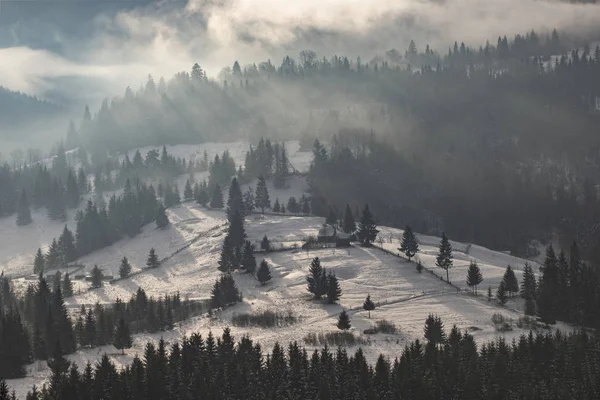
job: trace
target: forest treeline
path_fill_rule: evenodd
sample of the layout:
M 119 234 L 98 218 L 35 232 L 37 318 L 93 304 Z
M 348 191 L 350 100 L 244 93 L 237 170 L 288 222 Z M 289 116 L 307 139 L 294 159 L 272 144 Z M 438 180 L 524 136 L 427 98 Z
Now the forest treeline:
M 96 399 L 298 399 L 425 399 L 458 398 L 464 399 L 499 398 L 513 399 L 532 398 L 580 399 L 597 397 L 600 390 L 598 379 L 600 355 L 597 339 L 580 332 L 571 334 L 529 333 L 510 343 L 501 338 L 478 346 L 470 334 L 454 327 L 447 333 L 440 319 L 430 317 L 424 329 L 426 341 L 417 340 L 407 344 L 401 354 L 392 359 L 381 355 L 374 364 L 369 364 L 362 349 L 351 352 L 343 348 L 310 351 L 294 342 L 287 345 L 276 344 L 266 355 L 260 344 L 245 336 L 236 341 L 227 327 L 218 339 L 210 333 L 205 337 L 194 334 L 168 346 L 162 338 L 157 344 L 148 343 L 141 357 L 136 356 L 132 362 L 119 370 L 106 354 L 93 365 L 89 362 L 82 369 L 59 356 L 48 361 L 52 374 L 48 386 L 30 389 L 27 399 L 77 398 Z M 9 388 L 4 387 L 3 398 L 10 399 Z

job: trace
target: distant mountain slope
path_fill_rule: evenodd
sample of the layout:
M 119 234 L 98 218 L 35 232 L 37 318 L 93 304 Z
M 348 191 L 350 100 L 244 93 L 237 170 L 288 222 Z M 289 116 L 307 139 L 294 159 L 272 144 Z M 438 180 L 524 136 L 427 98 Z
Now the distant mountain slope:
M 0 128 L 11 128 L 31 121 L 35 119 L 46 118 L 53 118 L 58 116 L 63 112 L 62 108 L 50 102 L 38 99 L 37 97 L 28 95 L 20 92 L 12 91 L 4 87 L 0 86 Z

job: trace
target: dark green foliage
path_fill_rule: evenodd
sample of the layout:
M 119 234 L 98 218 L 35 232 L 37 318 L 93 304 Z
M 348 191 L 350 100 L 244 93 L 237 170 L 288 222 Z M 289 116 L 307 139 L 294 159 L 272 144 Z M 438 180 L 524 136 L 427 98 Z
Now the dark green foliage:
M 70 263 L 76 260 L 78 256 L 75 240 L 73 233 L 65 226 L 62 233 L 58 241 L 58 246 L 64 263 Z
M 104 285 L 103 284 L 103 273 L 101 269 L 96 265 L 94 265 L 94 267 L 91 272 L 91 287 L 94 288 L 99 288 Z
M 368 295 L 364 303 L 363 304 L 363 309 L 369 312 L 369 318 L 371 317 L 371 313 L 370 312 L 375 309 L 375 304 L 371 299 L 370 295 Z
M 68 272 L 66 272 L 62 281 L 61 286 L 62 293 L 65 298 L 73 296 L 73 285 Z
M 449 270 L 452 266 L 453 262 L 452 247 L 448 239 L 444 233 L 439 245 L 439 249 L 438 254 L 436 258 L 436 265 L 446 271 L 447 279 L 448 284 L 449 282 Z
M 231 224 L 237 212 L 241 217 L 245 216 L 245 208 L 243 196 L 239 184 L 238 179 L 234 177 L 231 181 L 229 188 L 227 203 L 227 214 L 228 220 Z
M 211 197 L 210 204 L 210 208 L 219 209 L 223 208 L 224 204 L 223 203 L 223 195 L 220 187 L 218 183 L 214 186 L 214 188 L 213 193 Z
M 188 179 L 187 179 L 185 184 L 184 191 L 183 196 L 184 194 L 184 200 L 186 201 L 190 201 L 194 199 L 194 195 L 190 180 Z
M 364 246 L 370 246 L 375 240 L 379 231 L 376 226 L 374 218 L 369 209 L 368 203 L 364 209 L 362 215 L 357 235 L 358 238 Z
M 356 230 L 356 225 L 355 220 L 349 205 L 347 203 L 345 210 L 343 220 L 342 229 L 345 233 L 350 234 L 354 233 Z
M 330 225 L 335 226 L 338 224 L 338 217 L 335 208 L 331 207 L 329 207 L 329 211 L 325 221 L 325 223 Z M 288 202 L 288 209 L 290 208 Z
M 38 249 L 34 259 L 34 268 L 33 273 L 37 274 L 41 273 L 44 269 L 45 265 L 45 259 L 41 249 Z
M 469 287 L 471 287 L 474 295 L 477 295 L 477 288 L 479 284 L 483 281 L 483 279 L 480 268 L 478 266 L 476 261 L 471 261 L 468 269 L 466 282 Z
M 242 301 L 242 297 L 237 287 L 233 278 L 230 274 L 222 274 L 220 278 L 215 283 L 212 290 L 210 304 L 211 309 L 220 309 Z
M 288 212 L 295 214 L 298 214 L 301 210 L 300 206 L 297 201 L 297 199 L 293 196 L 289 198 L 287 204 L 287 208 Z
M 219 261 L 218 262 L 218 267 L 219 271 L 227 273 L 236 268 L 236 259 L 234 249 L 231 243 L 231 238 L 227 235 L 224 240 Z
M 244 225 L 244 219 L 243 214 L 236 210 L 231 217 L 228 228 L 227 236 L 229 239 L 229 244 L 233 249 L 236 256 L 240 254 L 243 245 L 246 238 L 246 235 Z M 236 265 L 240 263 L 237 261 Z
M 266 260 L 263 260 L 260 264 L 257 272 L 256 273 L 256 277 L 262 285 L 271 280 L 271 273 L 270 268 Z
M 492 289 L 491 286 L 488 286 L 487 297 L 488 301 L 492 301 L 491 300 L 493 297 L 492 293 Z
M 547 249 L 543 268 L 541 268 L 542 275 L 537 288 L 537 300 L 536 304 L 537 308 L 537 312 L 542 321 L 547 324 L 554 324 L 558 315 L 558 309 L 557 294 L 559 290 L 558 262 L 553 248 L 550 244 Z
M 321 265 L 319 258 L 315 257 L 312 261 L 309 268 L 309 275 L 306 279 L 308 284 L 307 290 L 314 295 L 314 300 L 320 300 L 327 292 L 327 277 L 325 269 Z
M 267 236 L 268 235 L 265 235 L 262 240 L 261 243 L 261 249 L 267 252 L 271 251 L 271 246 L 270 241 Z
M 30 224 L 32 222 L 31 211 L 30 213 L 29 203 L 25 189 L 23 189 L 20 196 L 17 213 L 17 217 L 16 222 L 18 226 L 22 226 Z
M 264 176 L 260 174 L 257 184 L 255 194 L 256 192 L 255 203 L 256 207 L 260 209 L 264 213 L 265 209 L 270 208 L 271 204 L 269 195 Z
M 330 272 L 327 276 L 326 281 L 326 291 L 327 301 L 329 304 L 333 304 L 337 302 L 340 298 L 342 294 L 342 291 L 337 278 L 335 274 Z
M 415 235 L 414 234 L 411 227 L 408 224 L 405 229 L 402 237 L 401 244 L 399 251 L 405 254 L 408 258 L 410 263 L 412 257 L 416 255 L 419 249 L 419 245 Z
M 250 241 L 245 241 L 242 253 L 242 268 L 248 272 L 254 274 L 256 270 L 257 266 L 256 264 L 256 260 L 254 256 L 254 247 Z
M 351 328 L 351 322 L 349 317 L 345 310 L 344 309 L 340 315 L 339 314 L 337 325 L 338 329 L 345 331 Z
M 311 213 L 310 204 L 308 198 L 304 197 L 304 194 L 300 200 L 300 202 L 302 206 L 302 213 L 308 215 Z
M 521 297 L 526 300 L 526 304 L 525 311 L 526 315 L 535 315 L 536 284 L 536 280 L 531 264 L 526 262 L 524 268 L 523 277 L 523 281 L 521 287 Z
M 125 321 L 124 318 L 120 318 L 116 328 L 114 332 L 114 336 L 113 343 L 116 349 L 121 350 L 124 355 L 124 349 L 132 348 L 132 338 L 129 329 L 129 327 Z
M 505 305 L 508 299 L 507 282 L 503 279 L 500 283 L 497 290 L 496 297 L 498 301 L 501 305 Z
M 278 213 L 281 211 L 280 204 L 278 199 L 277 197 L 273 206 L 273 212 Z
M 446 336 L 443 323 L 440 317 L 430 313 L 425 322 L 424 332 L 424 336 L 428 341 L 431 345 L 437 346 L 443 344 L 446 340 Z
M 161 204 L 157 209 L 155 219 L 156 224 L 158 228 L 164 228 L 169 224 L 169 220 L 166 211 L 165 207 Z
M 206 181 L 203 181 L 202 183 L 198 185 L 197 189 L 195 192 L 195 201 L 199 204 L 205 207 L 211 198 L 210 197 L 208 187 Z
M 123 257 L 120 264 L 119 269 L 119 277 L 124 278 L 130 275 L 132 267 L 129 261 L 128 261 L 127 257 Z
M 503 281 L 505 282 L 505 288 L 511 298 L 512 297 L 519 292 L 519 286 L 518 281 L 514 272 L 514 271 L 509 264 L 506 269 L 505 273 L 503 277 Z
M 147 268 L 156 268 L 160 266 L 160 262 L 154 248 L 151 248 L 148 255 L 146 263 Z
M 245 192 L 243 197 L 244 209 L 244 213 L 245 215 L 249 215 L 253 212 L 255 204 L 255 200 L 253 188 L 249 187 L 246 192 Z

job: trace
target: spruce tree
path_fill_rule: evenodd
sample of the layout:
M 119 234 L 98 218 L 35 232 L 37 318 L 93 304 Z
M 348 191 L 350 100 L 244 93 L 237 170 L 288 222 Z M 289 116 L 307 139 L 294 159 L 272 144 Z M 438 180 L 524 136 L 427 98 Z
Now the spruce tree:
M 243 245 L 246 238 L 243 215 L 240 212 L 236 210 L 232 216 L 229 223 L 227 235 L 229 239 L 229 244 L 234 250 L 235 255 L 241 254 L 241 249 Z
M 362 215 L 360 224 L 357 235 L 359 239 L 364 246 L 369 247 L 375 240 L 379 231 L 376 226 L 374 218 L 369 209 L 368 203 L 364 209 Z
M 32 271 L 36 274 L 39 274 L 43 272 L 45 267 L 45 258 L 41 250 L 41 248 L 38 248 L 38 250 L 35 256 L 34 261 L 34 271 Z
M 483 279 L 480 268 L 478 266 L 476 261 L 471 261 L 469 267 L 467 274 L 467 278 L 466 282 L 469 287 L 471 287 L 474 295 L 477 295 L 477 288 L 479 284 L 483 281 Z
M 278 199 L 277 197 L 273 206 L 273 212 L 278 213 L 279 213 L 281 209 L 280 208 L 280 204 Z
M 411 226 L 407 225 L 404 231 L 402 238 L 401 245 L 399 251 L 405 254 L 408 258 L 410 263 L 411 258 L 415 256 L 419 249 L 418 242 L 413 232 Z
M 19 200 L 17 212 L 17 217 L 16 222 L 18 226 L 22 226 L 30 224 L 32 220 L 29 203 L 25 190 L 23 189 Z
M 244 213 L 245 215 L 249 215 L 253 212 L 255 204 L 255 199 L 253 190 L 250 186 L 244 194 L 243 202 L 244 204 Z
M 525 315 L 535 315 L 535 309 L 536 287 L 536 279 L 532 268 L 530 264 L 526 261 L 524 268 L 523 278 L 523 282 L 521 286 L 521 297 L 525 299 Z
M 351 327 L 351 322 L 349 317 L 345 310 L 343 310 L 341 314 L 339 316 L 337 324 L 338 329 L 345 331 L 350 329 Z
M 501 305 L 505 305 L 508 299 L 506 285 L 507 287 L 506 281 L 503 279 L 500 283 L 497 290 L 496 297 L 498 301 Z
M 518 281 L 514 272 L 514 271 L 509 264 L 506 269 L 503 278 L 504 283 L 505 281 L 505 288 L 509 295 L 509 297 L 513 297 L 517 293 L 519 292 L 519 286 Z
M 66 272 L 63 279 L 62 284 L 62 291 L 64 298 L 73 296 L 73 285 L 68 272 Z
M 370 295 L 369 294 L 363 304 L 363 309 L 369 313 L 368 315 L 370 319 L 371 318 L 371 314 L 370 312 L 375 309 L 375 304 L 371 299 Z
M 146 266 L 150 269 L 159 267 L 160 263 L 157 255 L 154 248 L 151 248 L 146 262 Z
M 305 279 L 307 279 L 307 290 L 314 295 L 314 300 L 320 300 L 322 296 L 326 294 L 327 290 L 325 270 L 322 268 L 319 257 L 315 257 L 312 261 L 309 268 L 309 276 Z
M 228 273 L 235 268 L 235 256 L 234 249 L 230 242 L 230 238 L 228 234 L 224 240 L 219 261 L 218 262 L 218 268 L 220 272 Z
M 492 291 L 492 290 L 491 286 L 488 286 L 487 296 L 488 302 L 493 298 Z
M 131 272 L 132 267 L 127 258 L 127 257 L 124 256 L 121 261 L 119 268 L 119 275 L 121 278 L 125 278 L 129 276 Z
M 164 205 L 160 204 L 156 212 L 155 219 L 156 224 L 158 228 L 164 228 L 169 224 L 169 220 Z
M 121 317 L 118 322 L 117 326 L 114 333 L 113 343 L 116 349 L 121 350 L 124 356 L 124 349 L 128 349 L 132 347 L 132 338 L 130 332 L 129 327 L 126 323 L 123 317 Z
M 338 222 L 338 219 L 337 214 L 335 208 L 334 208 L 330 206 L 329 209 L 329 211 L 325 221 L 325 225 L 326 224 L 333 226 L 336 226 Z
M 227 213 L 228 221 L 231 223 L 234 218 L 235 214 L 238 213 L 243 217 L 245 214 L 245 209 L 243 197 L 239 184 L 238 180 L 235 176 L 231 181 L 229 189 L 228 197 L 227 202 Z
M 184 191 L 184 200 L 186 201 L 190 201 L 194 199 L 194 193 L 189 179 L 187 179 L 185 184 Z
M 204 181 L 199 185 L 199 189 L 197 195 L 195 199 L 197 203 L 204 207 L 206 207 L 206 206 L 210 199 L 208 188 L 206 181 Z
M 433 314 L 429 314 L 425 322 L 424 335 L 430 344 L 437 346 L 443 344 L 446 340 L 446 336 L 443 323 L 440 317 Z
M 293 196 L 289 198 L 287 204 L 287 209 L 290 213 L 297 214 L 300 212 L 300 208 L 295 197 Z
M 222 209 L 224 205 L 223 202 L 223 195 L 220 187 L 218 183 L 215 186 L 210 202 L 210 208 L 218 209 Z
M 270 241 L 267 236 L 265 234 L 261 242 L 261 249 L 265 251 L 266 252 L 270 252 L 271 250 L 271 246 Z
M 547 247 L 546 256 L 543 267 L 541 270 L 542 274 L 538 286 L 536 307 L 537 305 L 537 312 L 542 321 L 547 324 L 554 324 L 556 321 L 558 308 L 556 296 L 559 291 L 558 288 L 558 268 L 556 256 L 553 248 L 551 245 Z
M 354 217 L 350 208 L 348 204 L 346 206 L 343 219 L 342 229 L 345 233 L 350 234 L 354 233 L 356 230 L 356 225 Z
M 72 232 L 65 225 L 62 233 L 59 238 L 58 245 L 64 263 L 71 263 L 77 259 L 78 255 L 76 247 L 75 238 Z
M 257 279 L 260 281 L 261 285 L 263 285 L 267 282 L 271 280 L 271 273 L 270 268 L 266 260 L 262 260 L 256 274 Z
M 266 208 L 270 208 L 271 204 L 269 195 L 265 179 L 262 174 L 260 175 L 257 182 L 256 191 L 256 207 L 260 209 L 263 214 Z
M 449 282 L 449 270 L 452 266 L 453 262 L 452 249 L 451 245 L 448 239 L 444 233 L 441 240 L 439 246 L 439 250 L 438 254 L 436 258 L 436 265 L 446 271 L 447 279 L 448 284 Z
M 327 275 L 326 288 L 327 302 L 330 304 L 334 304 L 340 299 L 342 292 L 339 282 L 335 274 L 330 273 Z
M 246 240 L 244 243 L 242 254 L 242 266 L 248 273 L 254 274 L 256 270 L 257 265 L 256 264 L 256 260 L 254 254 L 254 247 L 250 241 Z
M 91 276 L 91 287 L 94 288 L 100 288 L 103 284 L 103 274 L 102 272 L 97 265 L 94 265 L 94 268 L 92 269 Z

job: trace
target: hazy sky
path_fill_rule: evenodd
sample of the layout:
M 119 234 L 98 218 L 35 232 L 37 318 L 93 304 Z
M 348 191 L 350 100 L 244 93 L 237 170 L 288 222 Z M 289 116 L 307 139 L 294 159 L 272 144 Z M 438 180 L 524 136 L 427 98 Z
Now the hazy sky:
M 530 30 L 546 31 L 554 28 L 584 33 L 600 25 L 600 6 L 571 4 L 562 2 L 522 0 L 303 0 L 295 2 L 276 0 L 191 0 L 186 4 L 182 2 L 166 2 L 141 7 L 114 15 L 98 15 L 90 24 L 93 33 L 83 43 L 76 37 L 61 37 L 60 41 L 66 53 L 59 55 L 46 50 L 17 47 L 0 49 L 0 84 L 10 88 L 43 95 L 48 90 L 56 89 L 57 78 L 70 76 L 100 79 L 104 84 L 93 86 L 98 95 L 120 95 L 128 84 L 136 88 L 148 74 L 167 77 L 198 62 L 214 76 L 225 66 L 238 59 L 242 65 L 271 57 L 276 65 L 284 54 L 297 55 L 300 50 L 309 48 L 321 55 L 343 54 L 353 58 L 360 54 L 364 61 L 393 47 L 403 51 L 412 37 L 422 49 L 427 42 L 443 53 L 454 40 L 479 45 L 489 38 L 493 43 L 498 35 L 509 35 Z

